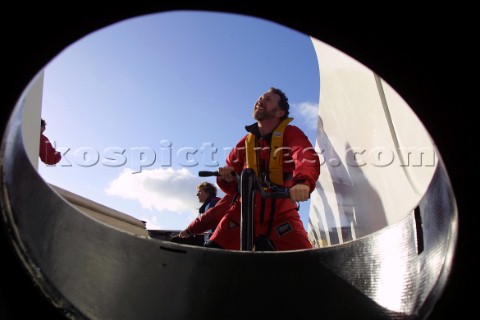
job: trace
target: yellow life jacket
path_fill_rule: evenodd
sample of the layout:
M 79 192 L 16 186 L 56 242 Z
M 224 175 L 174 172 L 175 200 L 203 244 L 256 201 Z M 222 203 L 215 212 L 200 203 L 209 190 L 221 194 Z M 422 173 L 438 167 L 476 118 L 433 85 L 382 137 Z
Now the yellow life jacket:
M 283 161 L 282 152 L 284 132 L 286 127 L 294 118 L 287 118 L 282 120 L 272 133 L 270 148 L 269 166 L 268 179 L 273 183 L 280 186 L 283 185 Z M 255 135 L 249 133 L 245 141 L 246 153 L 246 158 L 247 168 L 254 170 L 256 176 L 258 176 L 259 172 L 257 159 Z

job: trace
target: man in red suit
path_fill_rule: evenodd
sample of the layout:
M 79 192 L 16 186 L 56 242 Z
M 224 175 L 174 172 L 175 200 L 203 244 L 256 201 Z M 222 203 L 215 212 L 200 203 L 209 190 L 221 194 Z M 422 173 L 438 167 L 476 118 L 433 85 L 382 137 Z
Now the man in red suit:
M 57 163 L 61 160 L 62 156 L 60 152 L 56 151 L 55 149 L 49 140 L 43 133 L 45 131 L 46 127 L 46 121 L 42 119 L 41 120 L 41 126 L 40 143 L 39 154 L 41 161 L 48 165 L 53 165 Z

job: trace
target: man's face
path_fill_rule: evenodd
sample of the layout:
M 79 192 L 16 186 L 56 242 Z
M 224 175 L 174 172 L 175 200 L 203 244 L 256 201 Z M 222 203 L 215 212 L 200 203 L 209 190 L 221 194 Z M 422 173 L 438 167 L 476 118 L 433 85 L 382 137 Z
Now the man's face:
M 197 193 L 197 197 L 198 197 L 200 203 L 205 203 L 205 202 L 207 199 L 209 195 L 207 192 L 205 192 L 204 188 L 199 188 Z
M 256 101 L 253 112 L 253 118 L 258 121 L 262 121 L 272 119 L 283 116 L 278 114 L 282 113 L 279 106 L 280 96 L 272 92 L 268 92 L 261 95 L 257 101 Z

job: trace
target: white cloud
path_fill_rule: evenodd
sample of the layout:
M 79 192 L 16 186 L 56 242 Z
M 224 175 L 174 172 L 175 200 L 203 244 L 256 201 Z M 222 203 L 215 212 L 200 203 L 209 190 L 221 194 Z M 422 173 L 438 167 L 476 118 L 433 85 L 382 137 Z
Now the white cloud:
M 164 229 L 159 222 L 157 217 L 155 216 L 151 217 L 153 218 L 143 218 L 142 220 L 146 222 L 146 228 L 147 230 Z
M 302 120 L 308 127 L 308 129 L 316 130 L 317 128 L 318 110 L 318 103 L 307 102 L 303 102 L 299 104 L 294 106 L 295 108 L 295 113 L 299 115 L 302 119 Z
M 105 191 L 109 196 L 114 196 L 138 201 L 143 209 L 162 211 L 166 210 L 180 213 L 189 212 L 200 205 L 196 196 L 196 187 L 202 180 L 201 178 L 194 176 L 191 172 L 184 168 L 176 170 L 172 168 L 160 169 L 144 170 L 140 173 L 135 173 L 130 169 L 124 169 L 117 178 L 112 181 L 108 186 Z

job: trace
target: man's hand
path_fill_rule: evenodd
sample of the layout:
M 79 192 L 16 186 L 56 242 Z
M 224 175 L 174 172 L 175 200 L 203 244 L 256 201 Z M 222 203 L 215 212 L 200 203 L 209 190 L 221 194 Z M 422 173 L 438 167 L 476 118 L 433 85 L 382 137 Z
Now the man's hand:
M 309 199 L 310 193 L 310 187 L 306 184 L 297 184 L 292 187 L 289 190 L 290 195 L 290 199 L 294 201 L 306 201 Z
M 229 167 L 227 166 L 218 169 L 220 179 L 227 182 L 231 182 L 235 180 L 235 173 L 233 167 Z
M 186 229 L 182 231 L 181 231 L 178 236 L 181 238 L 187 238 L 191 236 L 191 235 Z

